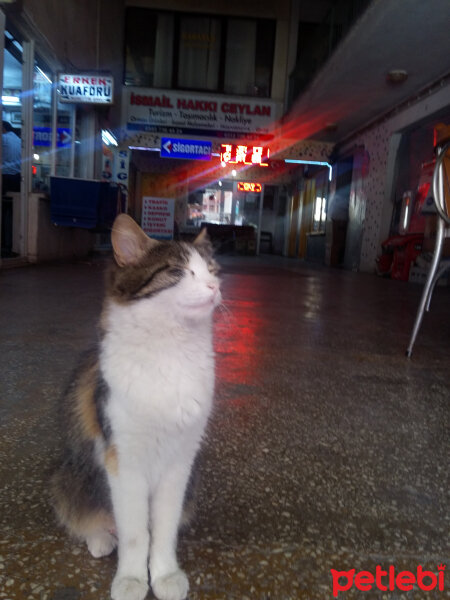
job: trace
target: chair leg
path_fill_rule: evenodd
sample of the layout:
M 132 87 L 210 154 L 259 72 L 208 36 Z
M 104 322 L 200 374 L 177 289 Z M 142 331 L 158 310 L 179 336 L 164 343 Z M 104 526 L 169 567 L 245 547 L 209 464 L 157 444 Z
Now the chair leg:
M 423 319 L 424 312 L 429 309 L 432 294 L 438 278 L 438 269 L 441 258 L 444 240 L 444 235 L 445 225 L 443 220 L 438 218 L 437 222 L 436 243 L 432 261 L 422 295 L 418 310 L 416 316 L 409 344 L 405 354 L 409 358 L 411 357 L 414 344 Z
M 425 310 L 429 313 L 430 307 L 431 299 L 436 285 L 439 280 L 445 273 L 450 267 L 450 263 L 449 265 L 447 261 L 447 264 L 442 265 L 434 277 L 428 296 Z

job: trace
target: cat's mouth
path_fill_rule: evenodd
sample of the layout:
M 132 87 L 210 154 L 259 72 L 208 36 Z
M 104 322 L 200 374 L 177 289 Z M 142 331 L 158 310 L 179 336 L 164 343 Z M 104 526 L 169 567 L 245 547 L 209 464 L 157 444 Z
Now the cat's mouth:
M 203 298 L 201 299 L 183 302 L 182 306 L 187 309 L 198 310 L 206 309 L 211 308 L 215 308 L 219 304 L 221 300 L 221 296 L 220 291 L 216 290 L 212 295 L 207 298 Z

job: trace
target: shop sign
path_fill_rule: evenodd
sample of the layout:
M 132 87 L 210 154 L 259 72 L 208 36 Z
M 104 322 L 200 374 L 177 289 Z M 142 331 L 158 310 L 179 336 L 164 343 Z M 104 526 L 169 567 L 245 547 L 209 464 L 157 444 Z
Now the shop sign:
M 116 182 L 128 186 L 129 170 L 129 160 L 130 150 L 122 150 L 109 146 L 103 145 L 102 179 L 103 180 Z
M 262 184 L 255 182 L 238 182 L 237 185 L 237 190 L 241 192 L 252 192 L 257 193 L 261 192 L 262 188 Z
M 115 163 L 116 179 L 117 182 L 127 186 L 128 185 L 129 171 L 129 165 L 130 151 L 124 149 L 116 151 Z
M 233 139 L 241 138 L 245 134 L 246 139 L 272 139 L 275 124 L 282 112 L 282 104 L 269 99 L 228 97 L 206 94 L 198 94 L 143 88 L 125 88 L 123 92 L 126 127 L 129 132 L 151 132 L 171 134 L 188 134 L 201 137 L 205 135 Z
M 142 219 L 141 226 L 146 234 L 153 238 L 160 239 L 172 239 L 174 228 L 174 216 L 175 200 L 172 198 L 165 198 L 144 196 L 142 206 Z
M 160 156 L 164 158 L 172 158 L 196 160 L 211 160 L 211 155 L 212 143 L 205 141 L 183 139 L 163 137 L 161 140 L 161 151 Z
M 102 76 L 87 74 L 67 74 L 63 73 L 58 75 L 58 88 L 59 98 L 60 102 L 73 103 L 106 104 L 112 104 L 113 96 L 113 76 Z
M 268 167 L 268 160 L 270 153 L 270 149 L 266 147 L 228 144 L 221 144 L 221 150 L 220 159 L 223 165 L 230 164 L 242 164 L 252 166 Z
M 48 127 L 34 126 L 33 129 L 33 145 L 36 146 L 50 147 L 52 143 L 52 128 Z M 72 139 L 72 132 L 70 128 L 57 127 L 57 147 L 61 148 L 70 146 Z

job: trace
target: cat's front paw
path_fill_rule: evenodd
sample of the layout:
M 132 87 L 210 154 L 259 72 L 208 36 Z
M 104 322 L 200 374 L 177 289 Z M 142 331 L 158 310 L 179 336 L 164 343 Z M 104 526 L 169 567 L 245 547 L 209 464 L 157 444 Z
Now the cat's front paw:
M 112 600 L 144 600 L 147 594 L 148 588 L 148 583 L 145 581 L 129 577 L 118 577 L 116 576 L 112 583 L 111 596 Z
M 152 583 L 152 588 L 155 595 L 158 600 L 184 600 L 187 596 L 189 588 L 188 578 L 182 570 L 178 570 L 173 573 L 155 579 Z
M 110 533 L 105 531 L 106 532 L 100 532 L 87 538 L 86 540 L 89 551 L 94 558 L 98 558 L 109 555 L 116 548 L 117 544 L 117 538 Z

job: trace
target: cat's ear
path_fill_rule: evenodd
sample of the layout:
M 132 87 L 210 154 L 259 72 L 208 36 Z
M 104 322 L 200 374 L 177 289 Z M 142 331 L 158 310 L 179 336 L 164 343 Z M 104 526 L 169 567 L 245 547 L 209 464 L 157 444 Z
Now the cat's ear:
M 205 226 L 204 228 L 202 228 L 199 234 L 198 234 L 193 242 L 194 245 L 202 245 L 205 241 L 209 241 L 209 237 Z
M 207 232 L 207 228 L 205 226 L 194 240 L 192 244 L 198 248 L 196 249 L 202 249 L 206 251 L 212 255 L 213 253 L 213 247 L 211 241 Z
M 145 233 L 133 219 L 125 213 L 121 213 L 116 218 L 112 226 L 111 241 L 113 248 L 115 260 L 119 266 L 126 266 L 136 264 L 148 250 L 159 244 L 159 242 L 147 236 Z

